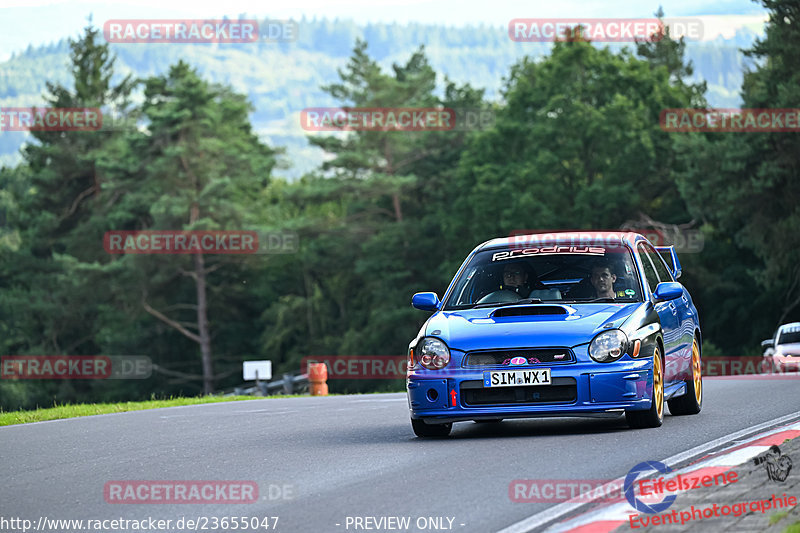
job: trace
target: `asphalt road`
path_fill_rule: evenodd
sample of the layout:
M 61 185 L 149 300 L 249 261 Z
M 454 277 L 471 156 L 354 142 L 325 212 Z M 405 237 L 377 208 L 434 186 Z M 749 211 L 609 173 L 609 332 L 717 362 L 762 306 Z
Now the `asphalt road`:
M 370 521 L 356 528 L 355 517 L 411 517 L 409 531 L 451 530 L 462 532 L 495 532 L 555 504 L 511 502 L 508 486 L 513 479 L 613 479 L 626 474 L 635 464 L 647 460 L 660 460 L 731 433 L 786 415 L 800 412 L 800 381 L 751 379 L 705 380 L 704 410 L 697 416 L 667 417 L 661 429 L 629 430 L 622 419 L 543 419 L 506 421 L 498 425 L 456 424 L 448 440 L 422 440 L 415 437 L 410 427 L 405 394 L 395 394 L 259 400 L 172 408 L 89 417 L 0 428 L 0 518 L 49 519 L 170 519 L 208 517 L 279 517 L 274 532 L 389 531 Z M 247 504 L 109 504 L 103 497 L 106 482 L 126 480 L 251 480 L 259 485 L 259 502 Z M 233 530 L 232 526 L 213 528 L 210 519 L 205 531 Z M 0 519 L 0 531 L 16 531 Z

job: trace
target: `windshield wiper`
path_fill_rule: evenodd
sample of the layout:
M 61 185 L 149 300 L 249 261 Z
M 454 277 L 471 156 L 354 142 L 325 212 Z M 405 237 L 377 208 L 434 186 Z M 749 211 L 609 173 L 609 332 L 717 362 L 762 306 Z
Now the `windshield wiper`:
M 528 298 L 522 299 L 513 302 L 493 303 L 489 303 L 477 304 L 472 307 L 473 308 L 498 307 L 521 304 L 540 303 L 543 301 L 538 298 Z

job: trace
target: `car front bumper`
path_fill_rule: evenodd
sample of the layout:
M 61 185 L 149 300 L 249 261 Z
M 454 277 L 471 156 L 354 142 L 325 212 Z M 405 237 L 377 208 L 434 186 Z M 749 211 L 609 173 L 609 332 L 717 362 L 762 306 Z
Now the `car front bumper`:
M 410 372 L 407 379 L 408 400 L 411 418 L 437 423 L 498 418 L 523 418 L 571 416 L 618 416 L 626 410 L 642 410 L 650 408 L 653 382 L 652 359 L 632 360 L 626 356 L 619 361 L 611 363 L 580 362 L 572 364 L 550 366 L 552 385 L 542 385 L 486 388 L 482 387 L 484 370 L 510 370 L 507 368 L 458 369 L 449 371 Z M 518 367 L 515 371 L 542 367 Z
M 770 358 L 772 363 L 772 368 L 777 372 L 796 372 L 800 371 L 800 356 L 796 355 L 773 354 Z

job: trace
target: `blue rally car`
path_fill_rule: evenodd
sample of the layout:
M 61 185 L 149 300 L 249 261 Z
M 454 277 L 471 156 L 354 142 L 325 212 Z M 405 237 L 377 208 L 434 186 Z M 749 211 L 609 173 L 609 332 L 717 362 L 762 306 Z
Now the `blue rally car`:
M 441 300 L 432 292 L 415 293 L 411 302 L 415 308 L 433 312 L 410 345 L 407 392 L 413 430 L 419 437 L 443 437 L 449 435 L 454 421 L 498 422 L 503 419 L 548 416 L 624 416 L 633 428 L 657 427 L 662 425 L 665 401 L 673 415 L 697 414 L 702 409 L 701 336 L 698 315 L 689 293 L 677 280 L 682 271 L 673 247 L 656 248 L 640 234 L 620 232 L 585 232 L 528 235 L 490 240 L 474 249 L 462 264 Z

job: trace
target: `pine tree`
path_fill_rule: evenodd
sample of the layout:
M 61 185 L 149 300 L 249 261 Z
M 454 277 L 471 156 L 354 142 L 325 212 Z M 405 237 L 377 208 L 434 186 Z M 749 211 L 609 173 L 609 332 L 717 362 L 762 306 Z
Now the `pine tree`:
M 120 149 L 121 157 L 109 162 L 109 173 L 115 177 L 104 197 L 110 198 L 109 218 L 115 222 L 114 230 L 232 230 L 253 228 L 259 221 L 259 199 L 269 183 L 277 152 L 261 143 L 251 129 L 248 114 L 252 109 L 244 96 L 233 93 L 227 88 L 207 83 L 183 61 L 170 68 L 168 75 L 150 77 L 145 82 L 142 118 L 147 124 L 148 134 L 132 137 Z M 215 375 L 213 366 L 210 274 L 236 260 L 229 257 L 197 253 L 189 255 L 124 256 L 114 266 L 128 285 L 128 295 L 119 295 L 124 299 L 138 301 L 142 309 L 196 345 L 201 355 L 203 390 L 206 395 L 214 390 Z M 176 281 L 184 278 L 191 278 L 193 288 Z
M 0 297 L 0 320 L 6 333 L 3 353 L 53 355 L 94 355 L 100 353 L 95 337 L 99 312 L 104 295 L 93 291 L 94 281 L 84 268 L 89 262 L 107 259 L 102 249 L 102 239 L 94 239 L 89 228 L 96 219 L 103 177 L 96 166 L 103 150 L 123 134 L 121 130 L 108 129 L 99 131 L 31 131 L 34 140 L 24 148 L 22 164 L 14 170 L 4 169 L 8 226 L 0 261 L 0 270 L 6 288 Z M 134 83 L 129 76 L 114 84 L 114 60 L 107 45 L 99 41 L 98 29 L 88 26 L 79 40 L 69 41 L 72 87 L 48 83 L 47 107 L 114 109 L 125 114 Z M 60 401 L 76 400 L 79 391 L 90 389 L 94 384 L 64 382 L 60 385 L 31 383 L 15 385 L 14 390 L 22 403 L 48 402 L 56 389 L 60 391 Z
M 39 242 L 38 251 L 45 256 L 55 251 L 81 256 L 89 251 L 74 229 L 91 217 L 92 201 L 101 191 L 103 178 L 97 167 L 98 152 L 123 132 L 111 126 L 99 131 L 32 131 L 32 135 L 38 142 L 27 145 L 23 153 L 24 160 L 31 170 L 31 194 L 23 200 L 25 211 L 42 214 L 36 231 L 47 234 L 48 242 Z M 70 41 L 71 76 L 75 87 L 70 88 L 48 82 L 47 106 L 55 108 L 100 108 L 103 113 L 124 115 L 129 111 L 130 95 L 136 84 L 130 75 L 113 84 L 115 57 L 111 54 L 108 44 L 101 42 L 98 29 L 88 25 L 79 41 Z
M 753 344 L 765 337 L 779 324 L 800 318 L 800 216 L 797 207 L 800 196 L 800 140 L 794 132 L 709 132 L 683 135 L 680 180 L 681 190 L 694 215 L 714 229 L 715 239 L 729 244 L 734 251 L 716 261 L 714 274 L 729 280 L 730 290 L 717 295 L 715 302 L 724 301 L 728 312 L 715 314 L 734 335 L 746 334 L 744 341 Z M 796 52 L 800 47 L 800 11 L 796 0 L 762 0 L 762 4 L 770 13 L 764 34 L 745 55 L 757 60 L 754 70 L 745 73 L 742 89 L 743 109 L 772 109 L 795 108 L 800 100 L 800 58 Z M 731 327 L 741 319 L 741 308 L 750 309 L 745 327 Z

